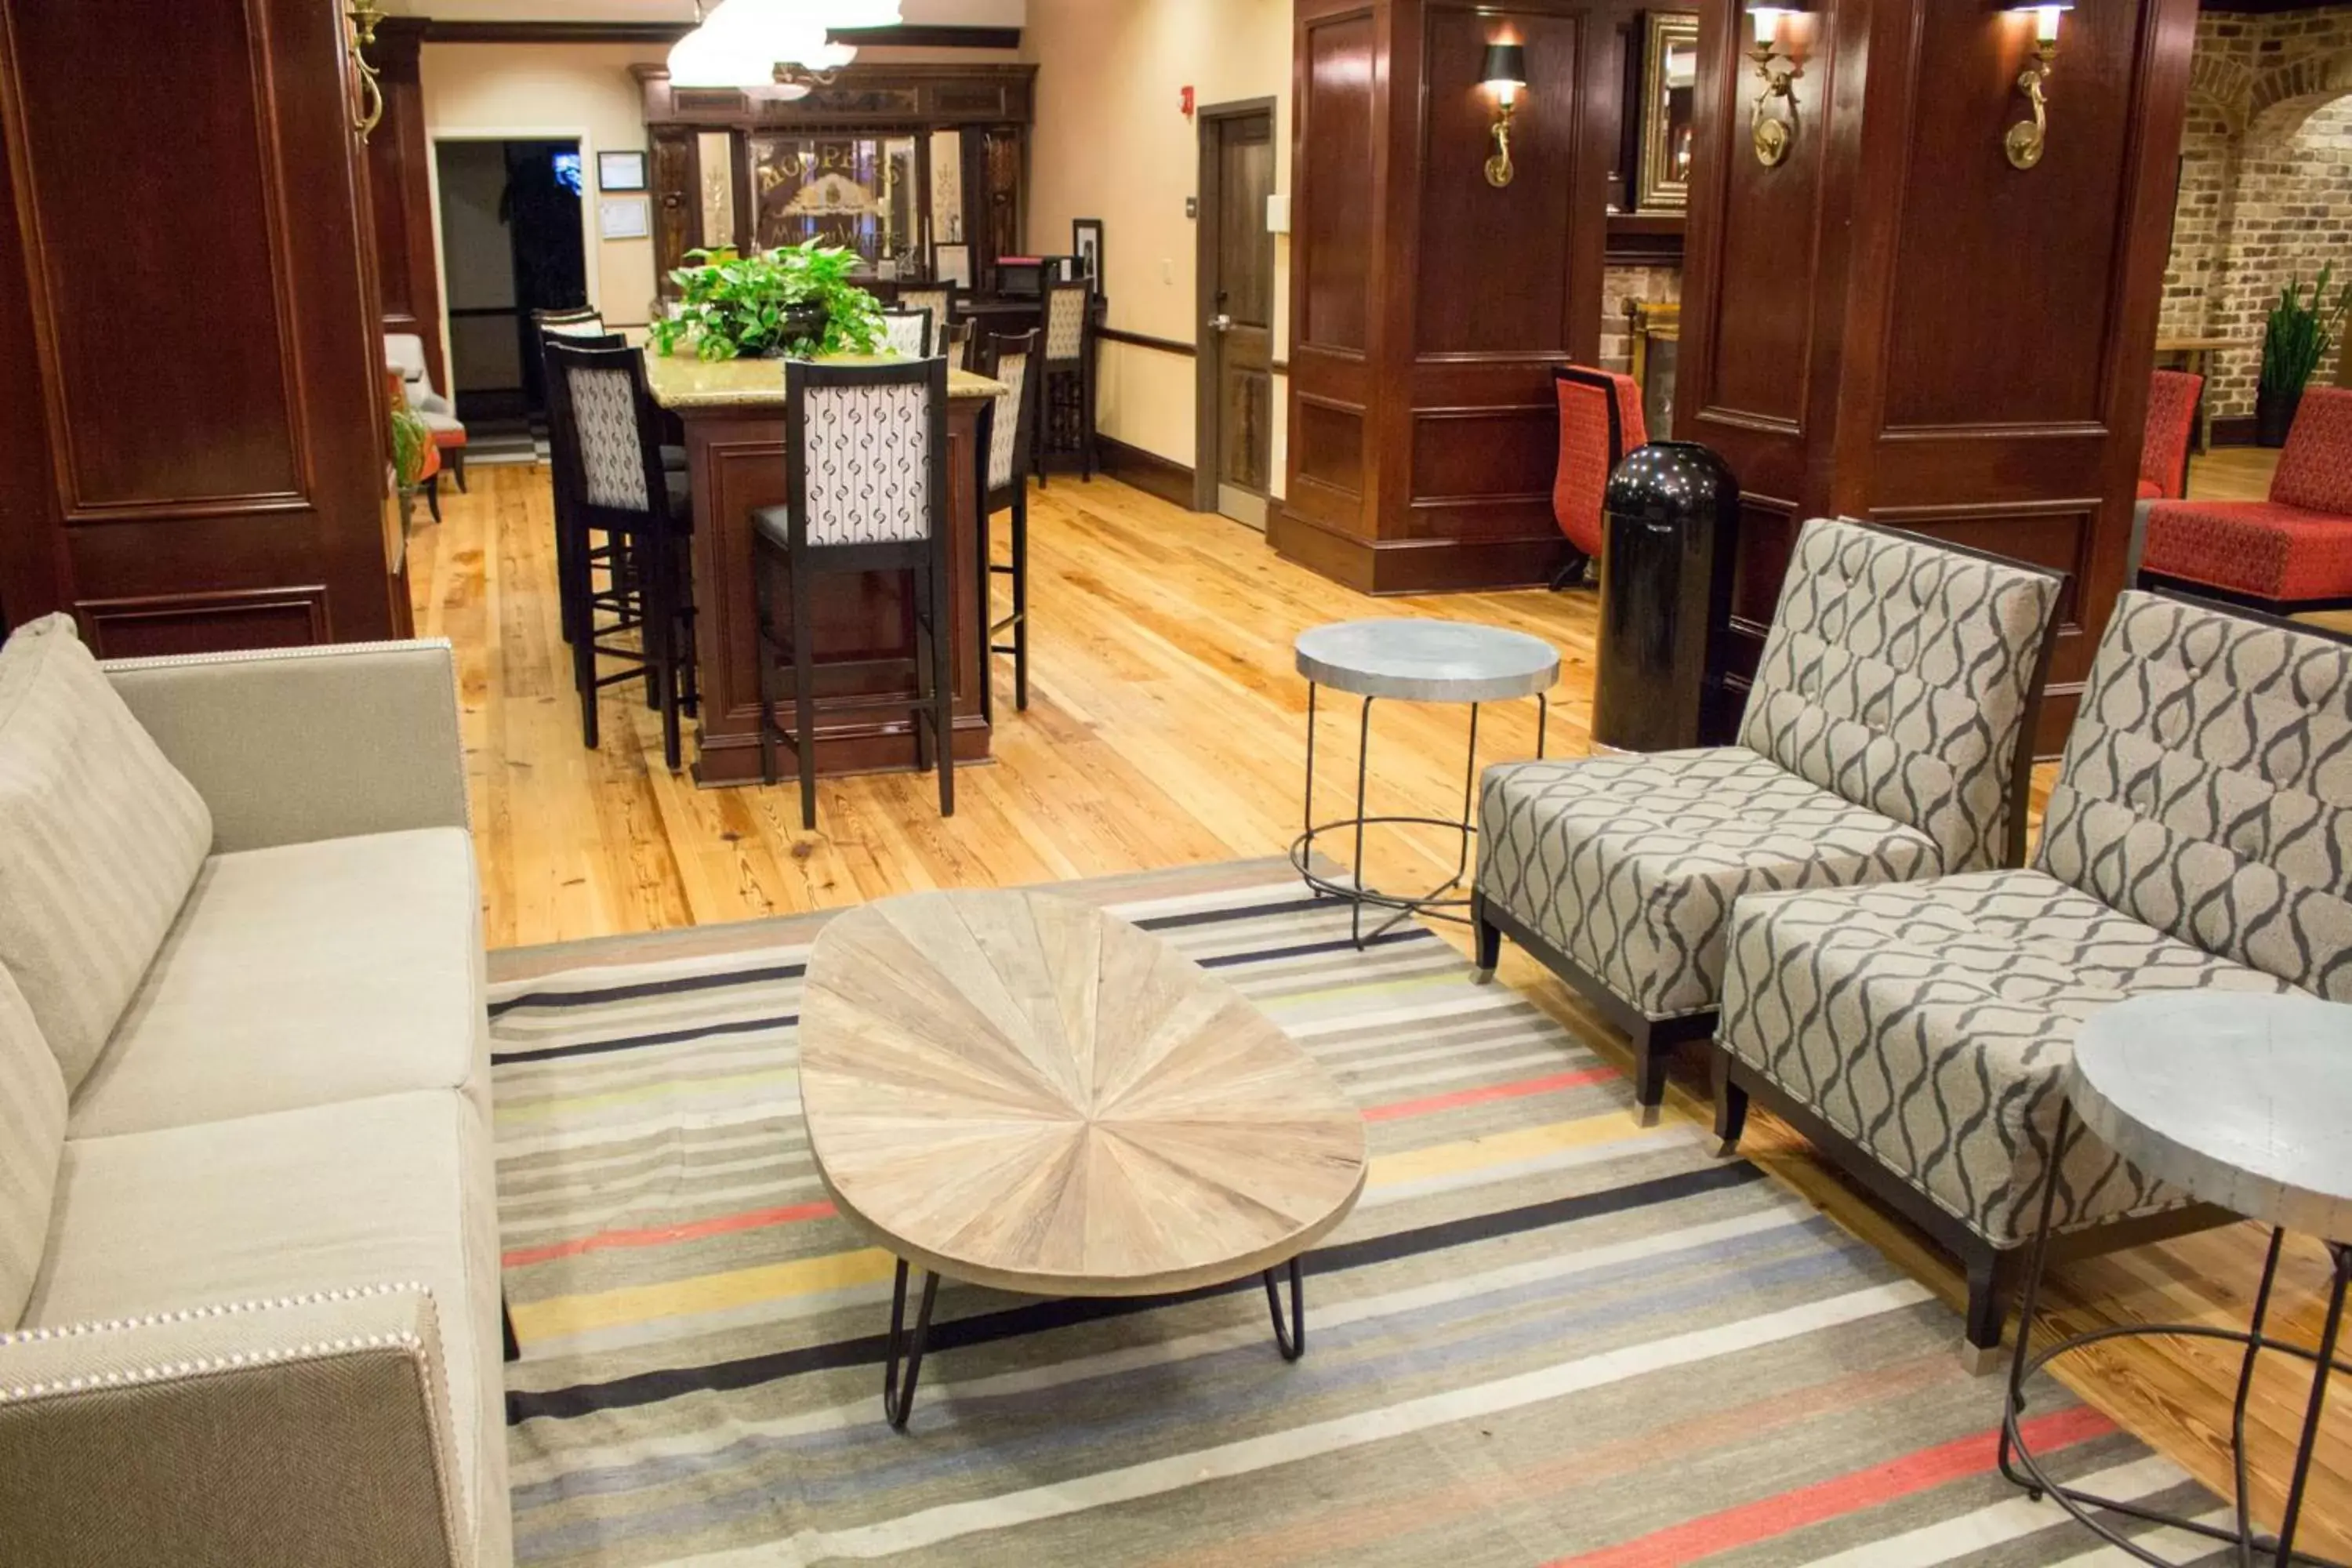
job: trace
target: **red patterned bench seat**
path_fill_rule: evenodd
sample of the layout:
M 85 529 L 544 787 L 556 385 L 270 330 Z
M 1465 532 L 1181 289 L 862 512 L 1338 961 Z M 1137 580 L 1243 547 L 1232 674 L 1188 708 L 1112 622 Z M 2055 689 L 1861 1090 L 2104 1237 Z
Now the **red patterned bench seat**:
M 2150 510 L 2142 568 L 2144 579 L 2214 591 L 2282 613 L 2352 603 L 2352 389 L 2318 387 L 2307 390 L 2264 501 L 2168 500 L 2156 502 Z

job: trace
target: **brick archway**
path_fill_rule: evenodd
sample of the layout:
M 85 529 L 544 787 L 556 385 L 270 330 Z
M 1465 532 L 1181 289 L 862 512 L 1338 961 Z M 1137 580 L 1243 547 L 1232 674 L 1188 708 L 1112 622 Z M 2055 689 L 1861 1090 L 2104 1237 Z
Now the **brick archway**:
M 2312 115 L 2329 102 L 2352 91 L 2352 48 L 2314 56 L 2284 64 L 2254 79 L 2247 94 L 2242 122 L 2251 140 L 2279 142 L 2293 137 Z

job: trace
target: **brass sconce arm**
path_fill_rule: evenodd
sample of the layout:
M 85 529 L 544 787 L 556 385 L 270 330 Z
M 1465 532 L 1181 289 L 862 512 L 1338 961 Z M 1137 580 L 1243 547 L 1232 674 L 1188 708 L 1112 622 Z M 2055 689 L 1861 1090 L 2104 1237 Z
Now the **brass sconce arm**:
M 1491 186 L 1503 187 L 1512 184 L 1516 172 L 1511 154 L 1510 132 L 1516 105 L 1505 102 L 1490 130 L 1495 150 L 1484 165 L 1485 175 Z
M 362 105 L 352 124 L 364 142 L 380 121 L 385 109 L 377 68 L 363 52 L 375 45 L 377 26 L 383 15 L 373 0 L 351 0 L 345 14 L 354 28 L 352 56 L 358 71 Z
M 1769 169 L 1784 161 L 1795 140 L 1799 128 L 1798 102 L 1792 89 L 1793 82 L 1803 75 L 1802 66 L 1792 56 L 1777 53 L 1769 42 L 1759 42 L 1751 51 L 1758 77 L 1763 85 L 1755 100 L 1751 116 L 1751 146 L 1759 163 Z
M 2032 118 L 2011 124 L 2004 139 L 2004 152 L 2012 166 L 2021 171 L 2036 167 L 2046 151 L 2048 124 L 2045 83 L 2055 63 L 2055 40 L 2042 40 L 2017 79 L 2018 89 L 2027 98 Z

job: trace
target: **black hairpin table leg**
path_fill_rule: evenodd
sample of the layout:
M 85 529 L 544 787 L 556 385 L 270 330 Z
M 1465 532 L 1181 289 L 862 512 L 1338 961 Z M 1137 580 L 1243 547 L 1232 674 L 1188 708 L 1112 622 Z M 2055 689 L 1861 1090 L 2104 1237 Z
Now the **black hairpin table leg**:
M 939 1284 L 939 1274 L 926 1270 L 921 1299 L 911 1334 L 906 1333 L 905 1321 L 909 1268 L 903 1258 L 897 1263 L 886 1368 L 884 1393 L 886 1416 L 894 1428 L 903 1430 L 908 1422 Z M 903 1352 L 906 1372 L 901 1382 L 900 1366 Z
M 1284 1360 L 1293 1362 L 1299 1359 L 1305 1350 L 1303 1294 L 1300 1260 L 1295 1256 L 1286 1265 L 1290 1293 L 1290 1310 L 1286 1325 L 1275 1268 L 1267 1268 L 1263 1275 L 1277 1347 Z

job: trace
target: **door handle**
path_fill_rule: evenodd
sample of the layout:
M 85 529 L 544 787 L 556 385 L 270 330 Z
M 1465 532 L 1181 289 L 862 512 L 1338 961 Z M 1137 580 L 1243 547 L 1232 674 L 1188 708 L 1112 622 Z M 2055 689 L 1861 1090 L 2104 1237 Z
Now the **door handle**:
M 1228 314 L 1221 312 L 1210 318 L 1208 325 L 1213 330 L 1221 333 L 1227 331 L 1234 326 L 1233 318 Z

